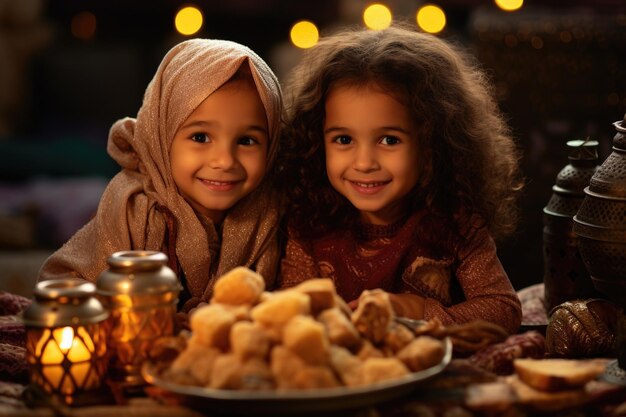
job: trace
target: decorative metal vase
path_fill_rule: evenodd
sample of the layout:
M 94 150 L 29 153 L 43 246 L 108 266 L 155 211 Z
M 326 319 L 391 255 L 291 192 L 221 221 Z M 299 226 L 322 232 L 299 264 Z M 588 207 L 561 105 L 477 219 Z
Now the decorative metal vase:
M 574 219 L 574 231 L 579 237 L 579 252 L 591 276 L 592 281 L 596 289 L 603 294 L 605 298 L 617 304 L 623 310 L 618 319 L 617 341 L 618 345 L 618 360 L 609 367 L 606 378 L 626 385 L 626 316 L 624 312 L 626 308 L 626 114 L 623 120 L 613 123 L 617 132 L 613 140 L 613 151 L 602 164 L 591 178 L 589 186 L 585 190 L 585 197 Z
M 586 268 L 578 251 L 578 237 L 573 231 L 573 217 L 577 212 L 584 199 L 584 189 L 589 183 L 591 178 L 598 168 L 598 142 L 593 140 L 572 140 L 567 142 L 569 163 L 558 173 L 555 184 L 552 188 L 553 193 L 547 205 L 543 210 L 543 244 L 545 300 L 546 308 L 548 312 L 561 303 L 579 298 L 584 299 L 597 296 Z
M 54 399 L 70 405 L 83 402 L 85 397 L 102 385 L 107 369 L 106 320 L 108 313 L 95 296 L 95 286 L 91 283 L 78 279 L 69 278 L 43 281 L 38 283 L 34 292 L 34 300 L 23 314 L 23 321 L 26 327 L 26 357 L 29 367 L 30 381 L 33 386 L 49 395 Z
M 167 265 L 168 258 L 164 253 L 153 251 L 123 251 L 115 253 L 108 258 L 109 269 L 104 271 L 99 277 L 96 284 L 99 297 L 110 312 L 110 325 L 109 344 L 113 354 L 110 371 L 111 380 L 129 387 L 140 386 L 145 383 L 141 375 L 141 366 L 148 356 L 149 349 L 159 337 L 173 336 L 177 297 L 181 287 L 175 274 Z

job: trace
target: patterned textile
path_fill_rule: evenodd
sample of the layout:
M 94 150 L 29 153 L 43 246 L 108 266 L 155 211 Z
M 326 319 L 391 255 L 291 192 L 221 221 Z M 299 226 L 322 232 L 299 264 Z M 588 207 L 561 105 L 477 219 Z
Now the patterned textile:
M 545 307 L 544 288 L 544 283 L 539 283 L 530 286 L 518 291 L 518 296 L 521 302 L 522 308 L 522 325 L 529 326 L 545 326 L 548 322 L 547 312 Z
M 21 312 L 30 304 L 31 300 L 18 295 L 5 292 L 0 292 L 0 382 L 22 383 L 26 383 L 28 378 L 27 374 L 26 351 L 25 347 L 26 343 L 25 327 L 16 315 Z
M 617 339 L 618 329 L 617 319 L 621 313 L 619 307 L 606 300 L 600 299 L 588 299 L 586 300 L 576 300 L 568 301 L 554 307 L 546 331 L 546 350 L 551 356 L 572 358 L 589 357 L 617 357 L 619 348 Z
M 510 336 L 504 342 L 492 345 L 479 351 L 467 359 L 469 362 L 481 368 L 499 375 L 508 375 L 514 373 L 513 360 L 520 358 L 542 358 L 545 354 L 545 340 L 543 335 L 536 331 L 530 331 L 523 333 Z

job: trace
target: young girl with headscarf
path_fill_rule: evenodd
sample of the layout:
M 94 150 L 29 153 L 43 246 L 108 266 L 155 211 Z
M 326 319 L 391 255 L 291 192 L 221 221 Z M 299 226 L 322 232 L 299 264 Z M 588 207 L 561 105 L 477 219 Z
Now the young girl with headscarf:
M 106 260 L 112 253 L 123 250 L 155 250 L 167 253 L 170 266 L 178 275 L 184 288 L 179 305 L 181 311 L 187 311 L 210 299 L 214 279 L 237 266 L 245 266 L 255 270 L 265 278 L 267 287 L 271 287 L 276 273 L 278 258 L 277 230 L 278 216 L 277 200 L 268 184 L 277 150 L 282 102 L 279 83 L 268 65 L 249 48 L 233 42 L 220 40 L 193 39 L 177 44 L 166 54 L 148 87 L 136 118 L 125 118 L 114 123 L 109 134 L 108 153 L 121 165 L 121 170 L 110 182 L 103 194 L 95 217 L 44 263 L 39 275 L 40 280 L 66 276 L 79 277 L 94 282 L 107 266 Z

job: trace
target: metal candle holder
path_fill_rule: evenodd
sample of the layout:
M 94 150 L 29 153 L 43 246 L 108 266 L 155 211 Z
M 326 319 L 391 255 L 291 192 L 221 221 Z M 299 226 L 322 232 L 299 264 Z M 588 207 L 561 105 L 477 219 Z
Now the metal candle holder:
M 140 386 L 145 383 L 141 375 L 141 366 L 148 357 L 149 349 L 159 337 L 173 336 L 177 297 L 181 287 L 175 274 L 167 265 L 168 258 L 164 253 L 153 251 L 123 251 L 114 253 L 107 260 L 109 268 L 100 275 L 96 283 L 98 296 L 110 313 L 109 321 L 111 328 L 108 341 L 113 355 L 110 371 L 110 379 L 127 387 Z
M 27 358 L 31 385 L 68 405 L 75 403 L 79 397 L 89 391 L 99 388 L 104 380 L 107 368 L 106 321 L 108 313 L 95 296 L 95 285 L 81 280 L 69 278 L 44 281 L 37 284 L 34 293 L 34 301 L 23 313 L 23 321 L 26 327 L 26 342 Z

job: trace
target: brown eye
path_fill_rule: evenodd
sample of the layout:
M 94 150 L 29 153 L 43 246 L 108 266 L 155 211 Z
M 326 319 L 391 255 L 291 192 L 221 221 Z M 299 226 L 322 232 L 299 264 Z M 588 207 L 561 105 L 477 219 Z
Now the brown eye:
M 198 143 L 205 143 L 209 142 L 209 136 L 203 133 L 196 133 L 192 135 L 191 136 L 191 140 Z
M 395 145 L 399 143 L 400 143 L 400 139 L 394 136 L 385 136 L 381 139 L 380 143 L 381 143 L 385 145 Z
M 352 141 L 351 137 L 343 135 L 344 136 L 339 136 L 334 139 L 333 142 L 343 145 L 347 145 L 351 143 Z
M 248 136 L 247 136 L 239 139 L 238 142 L 239 145 L 251 146 L 257 144 L 259 144 L 259 141 L 252 137 Z

